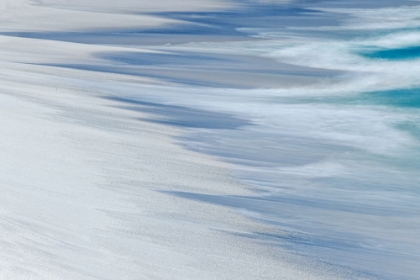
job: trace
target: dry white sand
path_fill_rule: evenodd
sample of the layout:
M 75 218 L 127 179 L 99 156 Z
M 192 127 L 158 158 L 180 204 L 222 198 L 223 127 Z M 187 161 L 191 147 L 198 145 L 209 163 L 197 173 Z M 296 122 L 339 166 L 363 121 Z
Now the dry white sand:
M 142 113 L 119 109 L 116 103 L 100 98 L 109 94 L 92 86 L 104 80 L 120 83 L 161 83 L 153 80 L 75 70 L 66 70 L 26 63 L 76 62 L 82 60 L 96 61 L 89 54 L 99 50 L 107 50 L 114 47 L 96 46 L 1 36 L 0 43 L 0 279 L 262 279 L 314 279 L 331 278 L 332 272 L 290 256 L 277 245 L 262 244 L 242 236 L 250 232 L 263 232 L 272 230 L 222 207 L 184 199 L 169 195 L 164 191 L 181 191 L 214 194 L 244 194 L 247 187 L 235 183 L 230 177 L 226 164 L 218 162 L 213 158 L 185 150 L 175 144 L 173 138 L 181 132 L 171 127 L 139 121 Z M 123 14 L 126 9 L 144 5 L 149 8 L 180 10 L 194 2 L 193 8 L 219 8 L 228 4 L 215 1 L 179 1 L 184 5 L 175 5 L 169 1 L 92 1 L 79 11 L 82 1 L 2 1 L 0 5 L 1 15 L 1 31 L 50 30 L 66 30 L 109 26 L 108 17 L 119 26 L 166 24 L 167 20 Z M 97 12 L 98 5 L 105 13 Z M 74 17 L 86 19 L 80 22 Z

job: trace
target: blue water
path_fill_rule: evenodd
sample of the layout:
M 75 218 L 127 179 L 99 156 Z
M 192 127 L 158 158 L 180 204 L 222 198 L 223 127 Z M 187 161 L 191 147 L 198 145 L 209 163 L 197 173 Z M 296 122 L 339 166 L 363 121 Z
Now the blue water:
M 396 60 L 406 60 L 415 59 L 420 57 L 420 46 L 410 46 L 410 47 L 394 49 L 387 49 L 377 50 L 361 53 L 365 56 L 369 58 L 379 59 Z
M 292 104 L 298 104 L 303 102 L 317 104 L 339 104 L 348 105 L 371 106 L 386 106 L 400 108 L 413 109 L 420 108 L 420 88 L 409 88 L 407 89 L 399 89 L 380 91 L 363 92 L 358 94 L 347 96 L 335 96 L 303 98 L 290 97 L 280 100 L 280 102 Z
M 184 20 L 184 24 L 160 29 L 57 33 L 2 33 L 8 36 L 17 36 L 92 44 L 123 45 L 127 47 L 144 47 L 161 53 L 116 52 L 92 54 L 102 63 L 92 64 L 47 63 L 43 65 L 162 79 L 173 84 L 165 86 L 145 86 L 141 84 L 118 85 L 105 81 L 99 86 L 106 98 L 117 101 L 120 107 L 151 114 L 149 121 L 183 128 L 185 133 L 176 139 L 185 148 L 215 156 L 221 160 L 233 163 L 232 172 L 236 179 L 255 191 L 250 196 L 231 196 L 173 192 L 167 194 L 226 207 L 273 227 L 277 233 L 255 232 L 244 234 L 247 238 L 283 248 L 316 261 L 352 271 L 355 278 L 384 279 L 417 279 L 420 272 L 420 147 L 420 91 L 419 48 L 415 38 L 420 37 L 419 22 L 420 7 L 413 1 L 294 1 L 286 4 L 254 1 L 240 2 L 235 9 L 215 12 L 159 13 L 161 17 Z
M 413 89 L 401 89 L 385 91 L 373 92 L 365 93 L 361 96 L 360 100 L 366 100 L 367 103 L 382 105 L 402 107 L 405 108 L 420 108 L 420 88 L 415 88 Z

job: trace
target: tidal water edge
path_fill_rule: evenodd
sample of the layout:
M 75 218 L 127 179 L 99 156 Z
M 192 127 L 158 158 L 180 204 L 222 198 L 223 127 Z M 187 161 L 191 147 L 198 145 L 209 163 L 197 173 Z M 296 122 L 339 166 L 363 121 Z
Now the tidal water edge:
M 180 20 L 182 24 L 156 28 L 133 30 L 83 30 L 76 32 L 4 32 L 0 35 L 45 40 L 144 48 L 154 52 L 121 51 L 94 53 L 97 63 L 44 62 L 46 66 L 147 77 L 166 81 L 168 85 L 144 85 L 127 82 L 123 85 L 107 81 L 92 86 L 104 93 L 102 99 L 117 102 L 121 108 L 147 113 L 154 117 L 146 121 L 183 128 L 184 133 L 175 140 L 187 149 L 215 156 L 232 164 L 232 175 L 254 191 L 250 196 L 214 195 L 174 191 L 166 194 L 191 200 L 228 207 L 247 217 L 278 228 L 280 233 L 254 232 L 246 237 L 280 246 L 292 252 L 332 266 L 346 269 L 363 278 L 382 279 L 415 279 L 420 272 L 420 171 L 420 51 L 420 7 L 416 1 L 384 1 L 377 3 L 362 1 L 288 1 L 284 3 L 272 1 L 247 1 L 230 10 L 214 12 L 169 12 L 152 14 L 165 18 Z

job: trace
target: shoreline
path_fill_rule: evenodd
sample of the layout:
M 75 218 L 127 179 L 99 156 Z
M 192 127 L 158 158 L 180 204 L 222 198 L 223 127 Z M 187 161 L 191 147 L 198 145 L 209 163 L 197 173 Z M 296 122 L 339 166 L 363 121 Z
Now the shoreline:
M 225 164 L 215 161 L 211 157 L 186 150 L 174 143 L 173 138 L 180 130 L 137 120 L 140 113 L 115 107 L 116 103 L 98 98 L 98 93 L 90 93 L 70 84 L 60 83 L 56 72 L 53 79 L 46 72 L 55 70 L 45 67 L 42 74 L 37 73 L 38 66 L 19 66 L 14 71 L 21 74 L 19 80 L 2 78 L 0 112 L 4 132 L 0 138 L 3 147 L 10 150 L 2 159 L 1 172 L 10 176 L 1 178 L 2 231 L 1 276 L 16 279 L 75 279 L 88 279 L 99 277 L 110 279 L 191 279 L 254 279 L 264 275 L 264 279 L 299 279 L 323 279 L 314 267 L 307 270 L 292 262 L 293 258 L 280 248 L 256 243 L 243 236 L 255 230 L 267 231 L 269 227 L 253 222 L 226 208 L 167 195 L 166 191 L 178 191 L 238 195 L 244 192 L 242 186 L 233 183 Z
M 5 0 L 0 5 L 0 128 L 0 189 L 0 230 L 5 234 L 0 240 L 0 278 L 37 279 L 272 279 L 411 279 L 418 271 L 419 196 L 417 191 L 420 147 L 417 63 L 406 54 L 418 40 L 418 30 L 405 30 L 418 22 L 416 7 L 407 7 L 392 0 L 374 7 L 363 2 L 352 3 L 336 1 L 332 10 L 324 0 L 309 4 L 250 1 L 246 3 L 206 0 L 184 2 L 125 0 L 117 4 L 107 0 L 99 4 L 65 0 L 17 1 Z M 392 16 L 393 22 L 381 20 Z

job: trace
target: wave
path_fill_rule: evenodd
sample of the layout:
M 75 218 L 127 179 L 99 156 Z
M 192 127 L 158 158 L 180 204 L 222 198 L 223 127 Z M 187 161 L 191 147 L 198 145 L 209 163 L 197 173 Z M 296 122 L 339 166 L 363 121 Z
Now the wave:
M 289 234 L 275 237 L 288 241 L 286 246 L 293 251 L 340 266 L 345 266 L 382 279 L 414 279 L 418 269 L 420 243 L 416 240 L 420 230 L 418 222 L 419 202 L 420 135 L 419 131 L 420 67 L 417 54 L 420 35 L 418 13 L 420 7 L 409 7 L 364 9 L 332 8 L 319 7 L 323 17 L 331 18 L 334 22 L 340 18 L 341 24 L 335 26 L 260 28 L 239 29 L 255 39 L 236 42 L 198 42 L 158 48 L 162 51 L 202 53 L 210 54 L 214 57 L 241 56 L 273 59 L 290 72 L 285 74 L 299 79 L 272 89 L 242 89 L 183 86 L 181 90 L 175 87 L 148 87 L 143 99 L 230 114 L 246 121 L 244 125 L 227 130 L 191 129 L 180 139 L 187 148 L 215 155 L 235 164 L 234 172 L 237 178 L 258 190 L 254 195 L 247 197 L 208 197 L 197 194 L 178 194 L 181 196 L 231 207 L 250 217 L 276 226 Z M 138 98 L 127 89 L 118 93 L 133 99 Z M 255 238 L 267 239 L 266 235 L 256 233 Z

